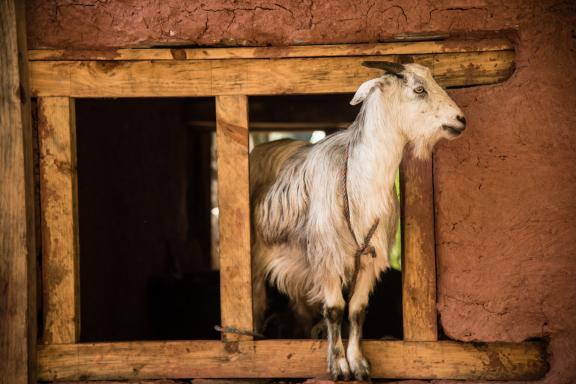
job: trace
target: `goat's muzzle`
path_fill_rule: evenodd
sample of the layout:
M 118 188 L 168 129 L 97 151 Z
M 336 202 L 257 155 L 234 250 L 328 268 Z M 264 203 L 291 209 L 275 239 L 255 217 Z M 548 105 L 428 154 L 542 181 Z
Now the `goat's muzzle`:
M 459 136 L 465 129 L 465 127 L 457 127 L 450 125 L 442 125 L 442 128 L 450 133 L 455 136 Z
M 457 121 L 462 124 L 458 125 L 452 125 L 446 124 L 442 125 L 442 128 L 450 133 L 455 136 L 458 136 L 465 130 L 466 126 L 466 120 L 464 116 L 459 115 L 455 117 Z

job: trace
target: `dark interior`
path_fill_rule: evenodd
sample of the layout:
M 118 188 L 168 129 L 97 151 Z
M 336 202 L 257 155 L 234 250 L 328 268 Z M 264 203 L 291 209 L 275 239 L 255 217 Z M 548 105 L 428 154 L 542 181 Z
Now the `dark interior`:
M 221 336 L 213 327 L 220 323 L 219 276 L 214 255 L 214 219 L 212 210 L 215 201 L 213 140 L 215 109 L 214 98 L 174 99 L 77 99 L 76 104 L 79 212 L 80 227 L 81 341 L 159 340 L 180 339 L 216 339 Z M 354 118 L 358 110 L 348 104 L 351 95 L 322 95 L 314 96 L 250 97 L 250 122 L 265 133 L 268 122 L 281 123 L 302 131 L 302 122 L 314 123 L 329 134 Z M 365 338 L 402 337 L 401 302 L 401 273 L 393 270 L 384 275 L 371 300 L 365 326 Z M 284 320 L 266 331 L 266 337 L 293 337 L 290 316 L 283 316 Z M 281 313 L 288 313 L 287 300 L 276 292 L 270 292 L 270 307 Z

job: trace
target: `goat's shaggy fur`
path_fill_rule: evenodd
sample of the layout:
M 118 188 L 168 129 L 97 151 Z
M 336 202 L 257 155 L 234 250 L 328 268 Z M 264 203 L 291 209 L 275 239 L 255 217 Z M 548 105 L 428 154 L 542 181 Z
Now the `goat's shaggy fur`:
M 351 375 L 360 380 L 369 376 L 369 366 L 359 347 L 364 311 L 368 302 L 368 297 L 380 275 L 389 266 L 388 255 L 394 241 L 398 218 L 398 203 L 394 189 L 395 176 L 406 145 L 410 143 L 417 157 L 426 158 L 439 138 L 455 138 L 464 128 L 464 119 L 460 110 L 433 78 L 427 68 L 414 64 L 403 66 L 396 66 L 382 77 L 368 81 L 361 85 L 351 103 L 364 102 L 355 121 L 347 130 L 331 135 L 314 145 L 302 141 L 282 140 L 258 146 L 253 150 L 250 160 L 251 194 L 254 227 L 253 250 L 253 283 L 255 326 L 261 331 L 266 305 L 266 280 L 288 296 L 301 326 L 310 332 L 316 315 L 322 313 L 326 320 L 329 342 L 328 368 L 334 377 L 348 379 Z M 351 225 L 360 243 L 377 218 L 380 222 L 371 242 L 377 257 L 362 256 L 354 292 L 348 303 L 348 315 L 351 323 L 348 347 L 345 355 L 340 330 L 345 304 L 342 290 L 350 286 L 354 270 L 354 255 L 357 249 L 343 213 L 344 191 L 342 172 L 348 166 L 346 185 L 349 197 Z M 347 148 L 349 152 L 347 163 L 345 155 Z

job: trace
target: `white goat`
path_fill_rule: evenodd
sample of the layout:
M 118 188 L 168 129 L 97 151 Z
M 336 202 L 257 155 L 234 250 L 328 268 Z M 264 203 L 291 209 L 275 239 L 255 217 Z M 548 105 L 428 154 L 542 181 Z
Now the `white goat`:
M 254 227 L 253 252 L 253 284 L 255 327 L 261 332 L 266 308 L 266 280 L 288 296 L 297 318 L 305 329 L 310 330 L 315 316 L 321 312 L 326 322 L 328 333 L 328 370 L 334 379 L 368 379 L 370 368 L 360 349 L 361 332 L 369 296 L 382 271 L 389 267 L 388 255 L 394 240 L 398 217 L 398 204 L 394 189 L 395 176 L 406 145 L 411 145 L 417 158 L 427 158 L 436 142 L 442 138 L 453 139 L 465 129 L 465 120 L 460 109 L 434 80 L 429 69 L 420 65 L 373 62 L 364 65 L 385 69 L 385 75 L 361 84 L 350 104 L 364 103 L 355 121 L 347 130 L 331 135 L 314 145 L 301 141 L 283 140 L 258 146 L 253 150 L 250 160 L 251 194 Z M 342 289 L 354 287 L 347 303 L 350 326 L 349 341 L 345 355 L 341 334 L 341 324 L 346 303 Z M 349 220 L 347 222 L 345 205 L 349 205 Z M 367 234 L 374 227 L 375 231 L 370 239 Z

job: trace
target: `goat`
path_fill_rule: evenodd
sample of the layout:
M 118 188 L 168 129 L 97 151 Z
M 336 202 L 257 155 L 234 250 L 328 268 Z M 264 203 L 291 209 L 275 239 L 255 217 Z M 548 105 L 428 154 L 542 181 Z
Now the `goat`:
M 262 330 L 266 305 L 266 285 L 268 281 L 288 297 L 300 325 L 310 332 L 317 313 L 323 315 L 328 335 L 328 371 L 334 379 L 368 379 L 370 367 L 360 348 L 363 321 L 370 294 L 381 273 L 389 266 L 388 255 L 394 241 L 398 218 L 398 202 L 394 190 L 395 175 L 407 145 L 411 146 L 417 158 L 428 159 L 434 144 L 442 138 L 453 139 L 459 136 L 465 128 L 465 118 L 456 104 L 434 80 L 429 69 L 417 64 L 401 64 L 385 62 L 368 62 L 364 65 L 385 69 L 384 75 L 361 84 L 350 103 L 354 105 L 363 103 L 355 120 L 348 129 L 334 134 L 313 145 L 302 141 L 280 140 L 255 147 L 250 156 L 250 187 L 254 231 L 252 258 L 255 329 Z M 349 340 L 345 354 L 341 334 L 341 325 L 347 303 L 350 325 Z M 346 303 L 343 289 L 353 290 Z M 374 232 L 372 237 L 365 235 L 370 231 Z

